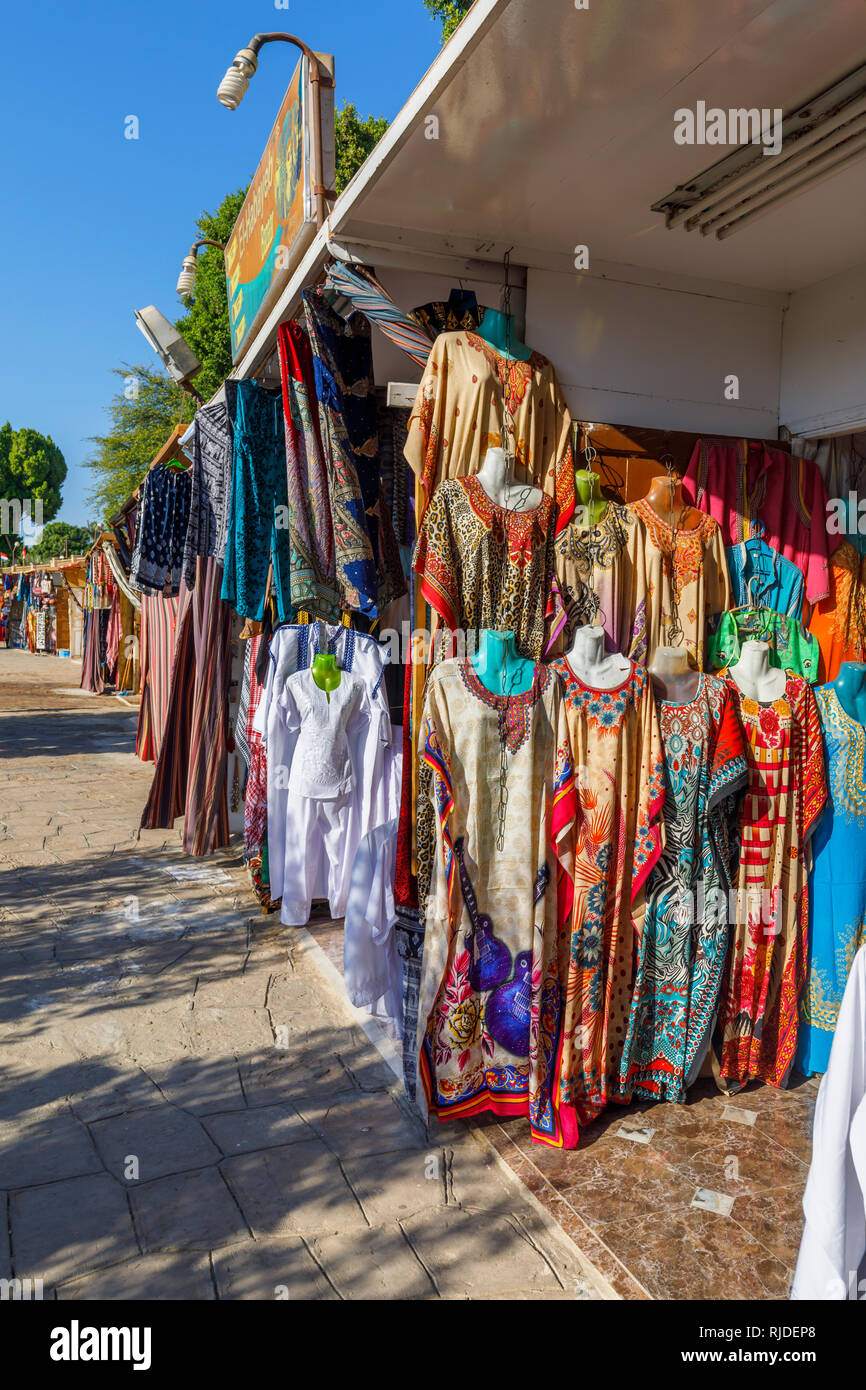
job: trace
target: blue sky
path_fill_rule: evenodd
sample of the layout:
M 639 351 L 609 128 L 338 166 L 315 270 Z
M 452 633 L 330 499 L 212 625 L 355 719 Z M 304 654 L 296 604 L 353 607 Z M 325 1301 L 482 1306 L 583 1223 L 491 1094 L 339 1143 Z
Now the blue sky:
M 82 524 L 92 515 L 86 500 L 92 476 L 80 466 L 88 451 L 87 438 L 106 428 L 105 408 L 117 384 L 109 370 L 122 361 L 157 361 L 134 323 L 133 310 L 153 302 L 172 320 L 182 310 L 173 288 L 198 215 L 247 181 L 256 166 L 294 66 L 294 50 L 269 45 L 239 110 L 228 113 L 216 100 L 216 87 L 235 54 L 255 32 L 285 29 L 336 58 L 337 102 L 354 101 L 359 111 L 393 118 L 440 48 L 440 29 L 418 0 L 289 0 L 288 8 L 258 0 L 149 0 L 135 4 L 88 0 L 85 4 L 7 6 L 3 24 L 4 72 L 0 90 L 2 215 L 0 219 L 0 253 L 5 272 L 0 339 L 0 419 L 49 433 L 65 454 L 69 469 L 59 519 Z M 139 117 L 140 140 L 124 139 L 124 119 Z

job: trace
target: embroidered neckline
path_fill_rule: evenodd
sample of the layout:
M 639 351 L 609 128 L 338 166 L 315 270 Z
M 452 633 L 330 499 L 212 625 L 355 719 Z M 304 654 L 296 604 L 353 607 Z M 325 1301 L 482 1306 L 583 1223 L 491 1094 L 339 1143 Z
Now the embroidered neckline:
M 471 661 L 468 658 L 458 663 L 458 670 L 468 692 L 484 704 L 497 712 L 500 740 L 512 755 L 516 754 L 528 737 L 531 725 L 531 713 L 535 705 L 547 689 L 553 677 L 548 667 L 537 664 L 532 686 L 529 690 L 520 694 L 508 696 L 497 695 L 487 689 L 478 676 Z
M 585 682 L 581 676 L 575 671 L 567 655 L 562 659 L 575 683 L 582 689 L 591 694 L 605 695 L 610 694 L 615 694 L 621 691 L 633 680 L 637 664 L 629 659 L 630 669 L 628 673 L 621 682 L 614 686 L 608 687 L 594 687 Z
M 503 506 L 490 497 L 475 474 L 456 479 L 462 487 L 472 508 L 488 525 L 492 516 L 496 515 L 505 520 L 508 525 L 523 529 L 544 511 L 544 527 L 546 531 L 550 511 L 553 505 L 551 498 L 543 492 L 541 500 L 534 508 L 517 511 Z M 526 485 L 535 487 L 535 483 Z
M 520 706 L 528 708 L 535 704 L 547 688 L 551 678 L 550 668 L 538 663 L 532 685 L 528 691 L 513 695 L 498 695 L 488 689 L 480 679 L 471 660 L 467 658 L 459 662 L 460 674 L 468 690 L 484 703 L 499 710 Z

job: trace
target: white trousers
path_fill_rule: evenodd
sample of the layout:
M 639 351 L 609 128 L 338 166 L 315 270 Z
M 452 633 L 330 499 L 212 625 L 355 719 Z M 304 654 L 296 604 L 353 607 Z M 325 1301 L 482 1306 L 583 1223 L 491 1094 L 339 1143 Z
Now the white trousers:
M 359 817 L 352 814 L 352 796 L 347 796 L 337 800 L 319 800 L 290 796 L 284 790 L 281 794 L 285 808 L 285 850 L 282 890 L 281 922 L 285 925 L 304 926 L 309 918 L 313 899 L 328 899 L 332 917 L 341 918 L 345 913 L 353 863 L 358 846 Z

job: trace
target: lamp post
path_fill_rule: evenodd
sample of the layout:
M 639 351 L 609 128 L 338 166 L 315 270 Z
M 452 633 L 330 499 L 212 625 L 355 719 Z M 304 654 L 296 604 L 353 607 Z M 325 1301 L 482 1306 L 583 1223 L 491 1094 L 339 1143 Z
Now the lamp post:
M 194 291 L 197 267 L 197 251 L 201 246 L 206 245 L 225 251 L 225 244 L 206 238 L 202 238 L 193 244 L 188 255 L 184 258 L 176 289 L 177 294 L 182 297 L 190 296 Z
M 312 189 L 315 200 L 317 227 L 321 227 L 326 220 L 327 212 L 325 201 L 326 195 L 334 196 L 332 191 L 325 188 L 323 181 L 323 159 L 321 117 L 321 87 L 333 85 L 333 80 L 320 64 L 316 55 L 301 39 L 287 33 L 272 32 L 254 35 L 247 47 L 239 51 L 218 87 L 217 95 L 219 102 L 230 110 L 235 110 L 245 95 L 250 79 L 257 70 L 259 53 L 264 44 L 276 41 L 290 43 L 297 47 L 308 60 L 313 96 L 311 119 L 311 141 L 313 158 Z

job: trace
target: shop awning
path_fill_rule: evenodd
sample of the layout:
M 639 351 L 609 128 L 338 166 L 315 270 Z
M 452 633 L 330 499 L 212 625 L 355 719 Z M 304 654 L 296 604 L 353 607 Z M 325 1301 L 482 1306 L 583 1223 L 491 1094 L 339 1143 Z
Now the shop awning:
M 795 110 L 866 62 L 866 7 L 839 0 L 805 4 L 800 0 L 743 0 L 737 5 L 697 5 L 691 0 L 614 0 L 582 10 L 560 0 L 479 0 L 411 96 L 378 147 L 335 204 L 327 233 L 320 232 L 274 314 L 237 368 L 246 375 L 273 340 L 276 327 L 326 258 L 328 238 L 364 260 L 399 263 L 498 261 L 509 247 L 514 264 L 564 270 L 573 265 L 576 246 L 588 246 L 593 268 L 627 266 L 666 276 L 689 276 L 776 294 L 812 284 L 862 261 L 862 220 L 866 210 L 866 159 L 858 161 L 724 241 L 666 225 L 652 205 L 714 164 L 729 148 L 675 143 L 675 111 L 684 108 Z

